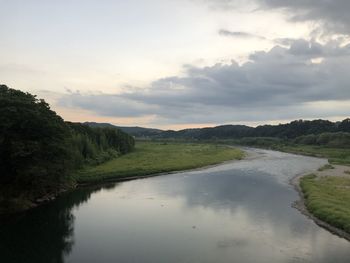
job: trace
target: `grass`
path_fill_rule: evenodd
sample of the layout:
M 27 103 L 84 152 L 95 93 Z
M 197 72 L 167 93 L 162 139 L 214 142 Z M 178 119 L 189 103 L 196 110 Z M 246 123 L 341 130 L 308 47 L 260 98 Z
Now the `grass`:
M 334 169 L 334 168 L 335 167 L 330 164 L 326 164 L 322 166 L 323 167 L 318 168 L 318 171 L 323 171 L 327 170 Z
M 78 183 L 89 183 L 102 181 L 110 179 L 115 179 L 147 175 L 166 172 L 183 170 L 196 168 L 219 163 L 229 160 L 237 159 L 241 159 L 244 155 L 242 151 L 237 149 L 221 146 L 209 144 L 164 143 L 157 142 L 138 142 L 134 152 L 125 155 L 97 166 L 91 167 L 87 167 L 75 174 Z
M 308 175 L 301 179 L 301 187 L 305 196 L 306 206 L 310 212 L 318 218 L 338 228 L 350 233 L 350 177 L 333 177 L 329 176 L 325 177 L 317 177 L 314 175 Z
M 344 148 L 331 148 L 323 146 L 319 146 L 299 145 L 285 145 L 281 146 L 277 146 L 276 149 L 279 150 L 292 153 L 308 155 L 318 157 L 323 157 L 328 159 L 331 164 L 348 165 L 350 165 L 350 149 Z

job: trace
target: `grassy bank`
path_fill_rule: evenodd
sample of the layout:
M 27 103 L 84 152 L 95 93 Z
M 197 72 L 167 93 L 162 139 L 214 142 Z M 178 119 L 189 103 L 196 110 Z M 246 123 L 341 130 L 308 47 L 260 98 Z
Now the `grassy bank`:
M 92 167 L 88 167 L 80 171 L 76 175 L 76 179 L 78 183 L 86 183 L 97 182 L 109 179 L 115 179 L 139 176 L 143 176 L 152 174 L 190 169 L 211 165 L 230 160 L 243 158 L 244 153 L 240 150 L 231 148 L 224 146 L 205 144 L 168 143 L 156 142 L 138 142 L 134 151 L 123 156 L 100 165 Z
M 331 164 L 350 165 L 350 149 L 342 148 L 333 148 L 322 146 L 297 145 L 275 145 L 274 149 L 292 153 L 308 155 L 318 157 L 323 157 L 328 159 Z
M 305 197 L 305 204 L 307 208 L 314 216 L 331 225 L 350 233 L 350 177 L 338 177 L 332 176 L 322 177 L 318 177 L 314 175 L 308 175 L 302 178 L 301 177 L 300 185 Z
M 246 137 L 248 138 L 237 139 L 215 140 L 205 140 L 202 142 L 230 145 L 236 145 L 252 147 L 275 150 L 285 152 L 291 153 L 311 156 L 318 157 L 327 158 L 331 164 L 350 165 L 350 147 L 346 147 L 347 144 L 342 145 L 338 144 L 335 148 L 335 142 L 331 145 L 311 145 L 299 143 L 295 142 L 295 140 L 291 140 L 278 138 L 262 137 Z

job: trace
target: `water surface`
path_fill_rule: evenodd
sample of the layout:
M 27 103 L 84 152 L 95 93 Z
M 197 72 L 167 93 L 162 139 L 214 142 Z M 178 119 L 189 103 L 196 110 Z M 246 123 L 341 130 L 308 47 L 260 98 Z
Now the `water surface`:
M 263 150 L 251 150 L 255 154 L 255 158 L 226 164 L 207 169 L 168 175 L 132 181 L 78 189 L 61 197 L 54 202 L 15 217 L 11 217 L 1 221 L 0 230 L 0 250 L 3 262 L 145 262 L 151 263 L 164 262 L 270 262 L 350 262 L 350 242 L 338 237 L 319 227 L 312 221 L 290 206 L 299 196 L 288 182 L 293 176 L 313 170 L 324 164 L 326 160 Z

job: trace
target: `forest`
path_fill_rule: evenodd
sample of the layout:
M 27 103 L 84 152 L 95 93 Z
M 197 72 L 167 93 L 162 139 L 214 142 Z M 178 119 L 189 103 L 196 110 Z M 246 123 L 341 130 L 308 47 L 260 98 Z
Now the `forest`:
M 75 171 L 85 166 L 98 164 L 132 151 L 135 143 L 133 137 L 113 127 L 94 128 L 78 123 L 66 122 L 51 109 L 48 103 L 41 99 L 37 99 L 34 95 L 10 88 L 4 85 L 0 85 L 0 207 L 22 205 L 28 204 L 40 197 L 56 193 L 70 187 L 76 183 L 73 175 Z

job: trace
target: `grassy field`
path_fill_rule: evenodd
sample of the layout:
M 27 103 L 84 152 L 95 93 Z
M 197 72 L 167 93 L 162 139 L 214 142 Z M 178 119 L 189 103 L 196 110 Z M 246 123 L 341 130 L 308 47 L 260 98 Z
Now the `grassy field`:
M 78 183 L 88 183 L 102 181 L 108 179 L 133 177 L 136 176 L 143 176 L 158 173 L 191 169 L 219 163 L 230 160 L 243 158 L 244 153 L 240 150 L 222 146 L 207 144 L 166 143 L 158 142 L 137 142 L 135 151 L 100 165 L 92 167 L 88 167 L 80 171 L 76 175 L 76 179 Z
M 283 145 L 274 147 L 277 150 L 299 154 L 310 155 L 310 156 L 321 157 L 327 158 L 331 164 L 350 165 L 350 149 L 340 148 L 332 148 L 321 146 L 298 145 Z
M 309 175 L 301 178 L 301 188 L 304 193 L 306 202 L 306 206 L 310 212 L 318 218 L 349 233 L 350 233 L 350 177 L 335 177 L 330 176 L 324 177 L 317 177 L 314 175 Z

